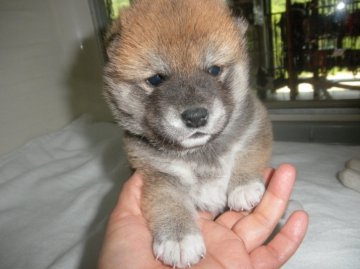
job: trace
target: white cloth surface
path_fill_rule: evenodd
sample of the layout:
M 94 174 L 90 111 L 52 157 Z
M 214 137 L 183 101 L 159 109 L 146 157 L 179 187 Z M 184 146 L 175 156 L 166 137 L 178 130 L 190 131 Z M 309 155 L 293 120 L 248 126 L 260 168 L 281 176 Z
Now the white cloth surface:
M 110 123 L 95 123 L 86 117 L 82 117 L 60 131 L 33 140 L 20 149 L 0 158 L 0 269 L 31 269 L 56 268 L 63 269 L 82 268 L 90 269 L 96 267 L 97 254 L 101 244 L 102 234 L 107 218 L 117 198 L 121 182 L 128 177 L 129 173 L 124 155 L 121 149 L 121 130 Z
M 121 148 L 121 131 L 115 125 L 108 123 L 96 123 L 85 117 L 81 117 L 68 126 L 56 132 L 34 139 L 18 150 L 0 157 L 0 269 L 89 269 L 96 268 L 96 263 L 107 219 L 116 201 L 122 183 L 129 175 L 125 156 Z M 295 165 L 298 171 L 298 179 L 292 195 L 291 208 L 304 208 L 310 215 L 310 225 L 306 238 L 297 253 L 283 268 L 299 269 L 308 268 L 347 269 L 360 268 L 360 193 L 347 188 L 337 181 L 335 173 L 343 169 L 346 160 L 360 157 L 360 146 L 323 145 L 317 144 L 275 142 L 272 163 L 275 167 L 281 163 L 286 162 Z
M 343 169 L 345 162 L 349 159 L 360 156 L 360 146 L 327 145 L 307 143 L 295 143 L 275 142 L 272 163 L 274 167 L 285 162 L 293 164 L 297 169 L 297 181 L 291 199 L 301 204 L 302 208 L 308 212 L 310 221 L 308 232 L 303 243 L 297 252 L 283 268 L 294 269 L 314 268 L 319 269 L 354 269 L 360 268 L 360 193 L 345 187 L 337 180 L 336 174 Z

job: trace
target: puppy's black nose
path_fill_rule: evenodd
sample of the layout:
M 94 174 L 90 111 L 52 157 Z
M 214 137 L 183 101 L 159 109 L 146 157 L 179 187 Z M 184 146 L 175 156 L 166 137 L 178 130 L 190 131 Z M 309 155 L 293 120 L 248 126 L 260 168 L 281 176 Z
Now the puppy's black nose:
M 182 119 L 188 128 L 198 128 L 206 125 L 208 118 L 208 110 L 204 108 L 198 107 L 200 108 L 192 108 L 184 111 L 181 115 Z

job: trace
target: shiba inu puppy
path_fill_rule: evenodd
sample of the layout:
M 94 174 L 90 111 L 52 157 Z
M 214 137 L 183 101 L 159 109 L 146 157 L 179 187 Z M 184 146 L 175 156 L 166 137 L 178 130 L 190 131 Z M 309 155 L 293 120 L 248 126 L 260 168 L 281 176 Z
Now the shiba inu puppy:
M 251 210 L 260 200 L 264 191 L 262 175 L 271 153 L 272 134 L 266 111 L 249 88 L 248 77 L 249 67 L 245 37 L 247 25 L 243 20 L 234 18 L 225 3 L 219 0 L 136 0 L 131 7 L 121 13 L 120 18 L 111 29 L 107 51 L 109 60 L 105 68 L 105 96 L 116 120 L 125 130 L 125 144 L 131 166 L 142 173 L 144 177 L 142 208 L 153 236 L 154 257 L 171 266 L 182 268 L 196 264 L 206 253 L 205 244 L 196 222 L 197 210 L 210 211 L 215 216 L 228 208 L 235 210 Z

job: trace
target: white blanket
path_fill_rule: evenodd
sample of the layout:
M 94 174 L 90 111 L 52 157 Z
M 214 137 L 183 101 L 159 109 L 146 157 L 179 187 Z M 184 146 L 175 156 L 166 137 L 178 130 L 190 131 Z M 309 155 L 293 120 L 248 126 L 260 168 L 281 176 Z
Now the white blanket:
M 129 175 L 125 157 L 121 149 L 121 131 L 111 123 L 95 123 L 86 117 L 82 117 L 65 128 L 57 132 L 34 139 L 18 150 L 0 157 L 0 269 L 76 269 L 91 269 L 96 267 L 96 261 L 107 219 L 116 200 L 122 183 Z M 336 178 L 336 173 L 342 169 L 346 159 L 360 157 L 360 146 L 344 146 L 277 142 L 274 147 L 273 166 L 286 162 L 294 164 L 298 170 L 298 178 L 292 198 L 294 207 L 302 207 L 310 214 L 310 227 L 304 243 L 296 254 L 284 268 L 328 268 L 340 269 L 360 268 L 360 194 L 341 185 Z

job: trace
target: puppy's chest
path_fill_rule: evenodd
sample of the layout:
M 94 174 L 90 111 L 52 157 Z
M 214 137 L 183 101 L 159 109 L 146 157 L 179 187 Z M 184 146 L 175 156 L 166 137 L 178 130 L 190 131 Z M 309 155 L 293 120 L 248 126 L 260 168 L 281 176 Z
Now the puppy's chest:
M 203 211 L 207 211 L 211 212 L 216 215 L 224 210 L 226 206 L 227 202 L 227 193 L 228 183 L 230 179 L 230 174 L 228 173 L 225 175 L 219 172 L 215 173 L 204 181 L 203 178 L 198 179 L 198 183 L 193 184 L 189 189 L 189 194 L 194 203 L 199 210 Z
M 227 205 L 227 193 L 229 181 L 231 177 L 231 173 L 233 169 L 234 162 L 234 158 L 233 154 L 229 154 L 219 159 L 219 161 L 216 165 L 203 163 L 201 164 L 194 162 L 187 163 L 182 161 L 177 161 L 173 162 L 173 169 L 179 172 L 177 176 L 181 184 L 185 186 L 188 191 L 188 194 L 198 209 L 202 211 L 208 211 L 217 214 L 223 211 Z

